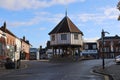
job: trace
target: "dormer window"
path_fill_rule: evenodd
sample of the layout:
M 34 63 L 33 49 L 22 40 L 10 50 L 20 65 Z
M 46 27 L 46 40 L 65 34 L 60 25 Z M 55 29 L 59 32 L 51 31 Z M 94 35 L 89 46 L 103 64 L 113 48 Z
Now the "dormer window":
M 67 34 L 61 34 L 61 40 L 67 40 Z
M 55 41 L 55 35 L 52 35 L 52 39 L 50 40 Z
M 78 34 L 76 32 L 74 35 L 74 39 L 77 40 L 78 40 Z

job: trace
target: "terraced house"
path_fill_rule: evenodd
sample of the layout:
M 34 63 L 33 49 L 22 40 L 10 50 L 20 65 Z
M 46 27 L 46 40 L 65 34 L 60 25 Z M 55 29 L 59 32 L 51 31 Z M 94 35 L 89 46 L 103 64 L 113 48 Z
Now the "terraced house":
M 6 28 L 6 22 L 4 22 L 4 24 L 0 29 L 5 33 L 6 37 L 6 46 L 7 50 L 5 54 L 6 57 L 11 57 L 9 58 L 14 59 L 15 45 L 16 43 L 15 42 L 16 36 L 10 31 Z
M 10 58 L 14 61 L 20 59 L 20 55 L 23 53 L 21 52 L 25 52 L 27 48 L 27 52 L 29 49 L 29 47 L 25 48 L 24 51 L 21 50 L 23 49 L 22 46 L 23 48 L 22 43 L 23 43 L 22 39 L 20 39 L 9 30 L 7 29 L 6 22 L 4 22 L 3 26 L 0 27 L 0 47 L 1 51 L 0 49 L 1 53 L 0 51 L 0 56 L 4 56 L 4 58 L 5 58 L 9 57 Z M 26 41 L 25 44 L 26 42 L 25 46 L 30 46 L 30 43 L 29 45 Z M 4 59 L 2 58 L 0 58 L 2 60 Z M 27 59 L 29 58 L 24 58 Z
M 1 30 L 0 31 L 0 61 L 5 59 L 6 47 L 6 37 L 5 33 Z
M 25 60 L 29 60 L 30 54 L 30 46 L 31 46 L 28 40 L 25 39 L 25 36 L 23 36 L 23 38 L 21 40 L 21 59 Z
M 102 43 L 103 45 L 101 37 L 98 41 L 98 47 L 99 53 L 99 57 L 102 57 L 103 53 L 104 55 L 104 57 L 107 58 L 115 58 L 115 56 L 120 55 L 120 36 L 117 35 L 113 36 L 108 36 L 104 37 L 104 53 L 103 50 L 102 51 L 103 46 Z

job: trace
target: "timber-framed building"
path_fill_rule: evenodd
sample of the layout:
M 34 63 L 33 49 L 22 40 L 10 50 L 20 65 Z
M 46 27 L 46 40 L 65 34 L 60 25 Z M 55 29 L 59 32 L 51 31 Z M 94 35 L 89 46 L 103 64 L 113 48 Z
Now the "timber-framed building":
M 59 55 L 59 54 L 63 56 L 74 55 L 76 52 L 79 56 L 80 54 L 80 52 L 83 44 L 83 40 L 82 35 L 83 37 L 83 32 L 80 31 L 77 27 L 70 19 L 67 15 L 57 24 L 57 26 L 49 33 L 50 37 L 50 46 L 52 47 L 53 55 L 57 55 L 55 54 Z

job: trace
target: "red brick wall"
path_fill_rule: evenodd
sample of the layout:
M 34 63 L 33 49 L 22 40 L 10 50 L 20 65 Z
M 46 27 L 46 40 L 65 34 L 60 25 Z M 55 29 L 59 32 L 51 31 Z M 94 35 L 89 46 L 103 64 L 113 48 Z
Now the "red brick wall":
M 13 45 L 14 47 L 15 44 L 15 39 L 17 38 L 9 34 L 6 34 L 7 38 L 7 45 Z
M 29 51 L 30 47 L 29 44 L 25 43 L 27 42 L 22 41 L 22 49 L 26 56 L 25 60 L 26 59 L 29 60 Z
M 114 57 L 118 55 L 120 55 L 120 39 L 111 39 L 113 40 L 109 39 L 111 40 L 105 40 L 104 43 L 104 49 L 106 48 L 106 50 L 104 50 L 104 54 L 105 57 L 108 58 L 112 57 L 113 54 L 114 56 Z M 99 47 L 99 55 L 101 58 L 103 53 L 102 50 L 102 42 L 100 41 L 98 41 Z M 111 47 L 113 47 L 113 51 L 111 51 Z M 113 44 L 113 46 L 111 46 L 111 41 Z

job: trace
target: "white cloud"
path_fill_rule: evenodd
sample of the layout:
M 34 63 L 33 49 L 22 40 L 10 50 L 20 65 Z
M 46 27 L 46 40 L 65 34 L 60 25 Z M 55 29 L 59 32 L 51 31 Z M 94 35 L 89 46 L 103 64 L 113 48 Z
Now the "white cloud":
M 61 17 L 62 19 L 64 15 L 63 14 L 59 14 L 53 15 L 51 13 L 47 12 L 36 12 L 34 17 L 32 18 L 27 21 L 16 21 L 18 20 L 12 21 L 8 21 L 8 25 L 11 26 L 17 27 L 22 26 L 20 27 L 25 26 L 30 26 L 42 23 L 43 22 L 45 22 L 50 23 L 48 22 L 57 24 L 61 19 Z M 39 29 L 42 30 L 43 30 L 43 28 Z
M 119 16 L 119 11 L 115 8 L 105 8 L 101 10 L 100 8 L 100 12 L 96 13 L 90 13 L 76 14 L 71 14 L 72 18 L 70 17 L 72 20 L 73 22 L 74 20 L 77 21 L 79 23 L 84 23 L 92 21 L 93 22 L 96 24 L 100 23 L 98 24 L 100 24 L 108 20 L 117 20 L 118 14 Z M 28 20 L 30 21 L 20 21 L 10 22 L 10 26 L 29 26 L 37 24 L 44 22 L 50 23 L 49 22 L 53 23 L 58 24 L 60 20 L 64 17 L 64 14 L 58 13 L 60 14 L 56 14 L 52 15 L 54 14 L 47 12 L 36 12 L 34 17 L 30 19 Z
M 44 27 L 40 27 L 39 30 L 42 31 L 47 29 Z
M 104 12 L 105 16 L 106 16 L 110 19 L 115 19 L 117 16 L 118 18 L 119 12 L 116 8 L 108 8 L 104 10 Z
M 47 7 L 59 4 L 62 5 L 70 4 L 76 2 L 80 1 L 81 2 L 86 1 L 84 0 L 0 0 L 0 7 L 10 10 L 14 10 L 14 11 L 26 9 L 35 9 L 40 8 Z
M 114 19 L 118 19 L 117 18 L 119 14 L 119 11 L 115 8 L 104 8 L 104 10 L 103 8 L 101 12 L 93 13 L 86 13 L 80 14 L 76 17 L 78 17 L 80 21 L 84 22 L 93 21 L 98 22 L 102 22 L 106 20 Z
M 84 42 L 97 42 L 97 41 L 99 38 L 100 37 L 96 37 L 94 38 L 84 38 Z
M 35 17 L 28 21 L 17 21 L 9 22 L 8 25 L 11 26 L 17 27 L 18 26 L 29 26 L 39 23 L 40 19 L 40 17 L 35 16 Z

